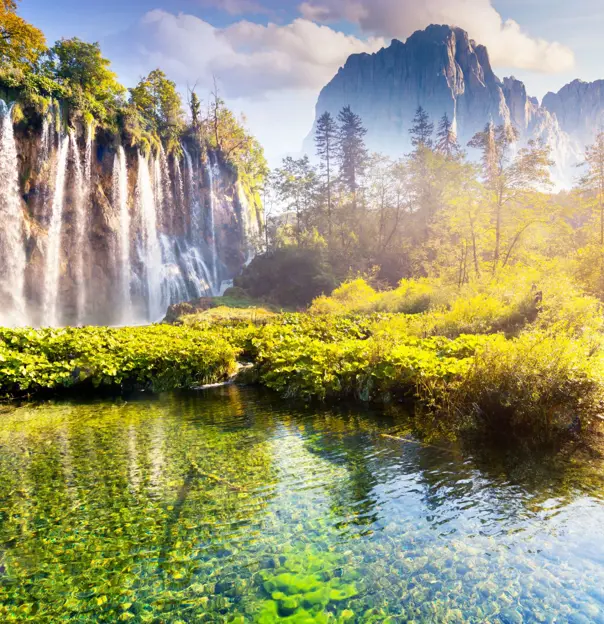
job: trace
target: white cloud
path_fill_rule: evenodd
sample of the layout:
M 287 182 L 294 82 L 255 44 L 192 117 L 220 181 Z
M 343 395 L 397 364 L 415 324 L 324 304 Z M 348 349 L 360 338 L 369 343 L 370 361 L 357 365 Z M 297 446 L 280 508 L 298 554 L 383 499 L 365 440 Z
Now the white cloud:
M 365 41 L 301 18 L 283 26 L 275 24 L 261 25 L 246 21 L 239 21 L 225 28 L 216 28 L 198 17 L 185 14 L 175 15 L 162 10 L 155 10 L 146 14 L 136 27 L 119 36 L 117 42 L 122 49 L 113 57 L 122 57 L 135 67 L 160 67 L 178 83 L 210 82 L 214 74 L 219 80 L 226 95 L 232 97 L 261 96 L 270 92 L 291 89 L 319 89 L 327 83 L 351 54 L 362 52 L 373 52 L 386 44 L 382 38 L 372 38 Z
M 269 24 L 265 26 L 245 21 L 239 21 L 226 28 L 217 28 L 195 16 L 184 14 L 175 15 L 162 10 L 155 10 L 148 13 L 133 27 L 106 40 L 103 44 L 123 83 L 132 85 L 154 68 L 161 68 L 185 93 L 187 86 L 197 85 L 199 94 L 203 99 L 211 91 L 213 75 L 218 79 L 222 94 L 232 109 L 245 114 L 250 128 L 264 146 L 270 163 L 275 166 L 281 157 L 300 146 L 313 121 L 317 93 L 334 75 L 351 53 L 374 52 L 387 43 L 376 37 L 364 41 L 301 18 L 287 25 Z
M 504 20 L 492 5 L 490 0 L 307 0 L 299 6 L 301 13 L 306 19 L 323 22 L 345 20 L 358 24 L 363 32 L 405 39 L 415 31 L 434 23 L 458 26 L 468 31 L 472 38 L 487 46 L 493 65 L 551 73 L 569 71 L 574 65 L 574 54 L 569 48 L 559 43 L 533 37 L 522 30 L 518 23 L 513 20 Z
M 267 9 L 257 2 L 253 0 L 199 0 L 202 6 L 220 9 L 232 15 L 255 14 L 259 14 L 270 13 Z

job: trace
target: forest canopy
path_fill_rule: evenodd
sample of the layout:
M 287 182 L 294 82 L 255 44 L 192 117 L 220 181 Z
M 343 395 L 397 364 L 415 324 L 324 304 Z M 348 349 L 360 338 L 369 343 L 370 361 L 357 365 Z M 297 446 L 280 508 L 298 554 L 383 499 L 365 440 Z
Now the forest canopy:
M 188 116 L 178 86 L 159 68 L 142 77 L 137 85 L 128 89 L 121 84 L 98 43 L 89 43 L 76 38 L 62 39 L 49 48 L 41 30 L 25 21 L 17 12 L 17 0 L 0 0 L 0 97 L 16 102 L 30 113 L 24 117 L 47 114 L 53 103 L 59 103 L 65 122 L 71 126 L 78 122 L 122 135 L 130 145 L 146 152 L 163 146 L 168 152 L 179 151 L 183 137 L 195 140 L 201 149 L 212 149 L 220 152 L 224 161 L 237 168 L 251 192 L 257 193 L 268 170 L 262 147 L 247 130 L 243 119 L 239 119 L 228 109 L 215 87 L 205 107 L 193 89 L 188 94 Z
M 364 121 L 347 106 L 337 116 L 325 111 L 316 123 L 316 165 L 307 157 L 287 158 L 271 174 L 265 209 L 267 216 L 266 245 L 269 250 L 293 248 L 314 249 L 333 270 L 338 282 L 363 276 L 379 289 L 396 287 L 403 278 L 437 278 L 459 287 L 496 278 L 510 266 L 538 267 L 555 258 L 564 259 L 570 271 L 588 293 L 604 298 L 604 134 L 600 132 L 593 145 L 586 147 L 585 161 L 577 173 L 578 183 L 574 190 L 555 193 L 549 176 L 553 164 L 549 146 L 539 141 L 520 142 L 514 127 L 489 124 L 466 145 L 460 145 L 452 122 L 445 113 L 440 119 L 431 119 L 420 105 L 410 128 L 411 152 L 397 160 L 366 149 Z

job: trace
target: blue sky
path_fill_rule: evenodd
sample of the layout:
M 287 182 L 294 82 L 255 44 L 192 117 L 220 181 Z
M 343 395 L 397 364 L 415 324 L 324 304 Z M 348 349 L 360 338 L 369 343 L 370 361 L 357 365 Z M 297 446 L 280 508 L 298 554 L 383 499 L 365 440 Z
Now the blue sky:
M 102 0 L 21 0 L 20 14 L 43 29 L 51 42 L 65 35 L 99 42 L 121 78 L 128 85 L 159 65 L 183 88 L 197 82 L 201 92 L 209 90 L 213 75 L 218 76 L 224 96 L 236 110 L 247 113 L 248 124 L 264 144 L 273 163 L 287 149 L 300 145 L 313 120 L 313 106 L 320 89 L 352 52 L 377 50 L 394 36 L 404 40 L 410 33 L 433 22 L 456 23 L 489 48 L 496 73 L 501 77 L 512 74 L 525 81 L 529 93 L 541 98 L 549 90 L 556 90 L 574 78 L 593 80 L 604 77 L 604 67 L 599 60 L 604 56 L 604 2 L 598 0 L 375 0 Z

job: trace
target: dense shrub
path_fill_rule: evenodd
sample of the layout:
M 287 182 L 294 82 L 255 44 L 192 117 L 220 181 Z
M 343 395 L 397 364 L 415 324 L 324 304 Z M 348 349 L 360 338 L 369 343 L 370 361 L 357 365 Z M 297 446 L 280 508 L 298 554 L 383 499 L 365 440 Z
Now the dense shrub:
M 601 345 L 585 339 L 573 339 L 568 333 L 532 331 L 524 333 L 512 340 L 501 339 L 490 341 L 477 351 L 471 365 L 459 379 L 445 387 L 433 388 L 422 398 L 431 400 L 437 407 L 437 412 L 457 428 L 478 428 L 502 435 L 509 434 L 546 438 L 574 429 L 589 428 L 596 414 L 601 408 L 603 372 Z
M 259 299 L 265 299 L 283 306 L 294 308 L 305 307 L 315 298 L 326 292 L 331 292 L 335 285 L 335 279 L 320 252 L 315 249 L 282 248 L 256 257 L 235 281 L 235 286 L 245 291 L 248 296 Z
M 547 439 L 573 431 L 590 430 L 603 408 L 604 368 L 601 304 L 555 273 L 541 280 L 537 292 L 531 274 L 515 290 L 506 279 L 498 287 L 482 285 L 424 312 L 406 314 L 374 311 L 389 293 L 379 293 L 360 279 L 344 284 L 329 297 L 318 298 L 310 313 L 278 313 L 260 308 L 238 291 L 178 319 L 179 326 L 113 329 L 95 328 L 50 330 L 0 330 L 0 393 L 5 396 L 19 396 L 44 391 L 90 387 L 171 389 L 224 380 L 237 369 L 237 359 L 255 364 L 248 377 L 287 397 L 306 400 L 347 399 L 388 402 L 412 398 L 418 407 L 418 423 L 449 433 L 470 430 Z M 426 293 L 434 303 L 438 296 L 425 279 L 416 284 L 406 282 L 396 297 L 416 304 Z
M 160 390 L 184 387 L 223 380 L 235 371 L 237 350 L 221 337 L 181 327 L 153 326 L 152 327 L 115 329 L 95 328 L 48 330 L 0 330 L 0 394 L 16 396 L 47 390 L 56 390 L 81 386 L 128 387 L 150 388 Z

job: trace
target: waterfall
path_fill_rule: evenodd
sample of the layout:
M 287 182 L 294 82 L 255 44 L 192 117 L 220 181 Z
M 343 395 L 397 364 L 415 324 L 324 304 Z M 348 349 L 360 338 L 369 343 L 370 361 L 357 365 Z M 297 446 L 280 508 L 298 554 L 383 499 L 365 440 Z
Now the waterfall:
M 87 189 L 87 194 L 90 194 L 91 190 L 92 168 L 92 147 L 94 130 L 92 125 L 87 126 L 86 139 L 86 144 L 84 164 L 84 172 L 85 182 Z
M 114 161 L 112 198 L 114 209 L 117 209 L 119 216 L 118 249 L 118 269 L 120 277 L 120 322 L 124 324 L 132 322 L 133 318 L 132 310 L 131 279 L 132 270 L 130 248 L 130 217 L 128 205 L 128 175 L 126 157 L 123 149 L 120 145 Z
M 157 229 L 157 206 L 147 158 L 139 154 L 138 161 L 137 202 L 142 224 L 142 253 L 144 266 L 147 301 L 148 319 L 153 322 L 158 321 L 164 311 L 162 297 L 162 254 Z
M 3 281 L 0 285 L 3 302 L 0 319 L 3 324 L 14 326 L 27 325 L 25 290 L 25 279 L 26 259 L 24 235 L 24 222 L 20 195 L 17 151 L 12 120 L 12 108 L 0 100 L 1 126 L 0 131 L 0 216 L 2 223 L 0 230 L 0 274 Z
M 54 132 L 52 132 L 51 123 L 48 116 L 44 116 L 42 126 L 41 143 L 39 155 L 39 164 L 41 168 L 47 161 L 49 156 L 52 138 L 51 137 Z
M 183 255 L 183 259 L 185 264 L 186 272 L 193 286 L 194 290 L 192 298 L 196 298 L 204 296 L 212 296 L 216 294 L 213 287 L 211 274 L 207 266 L 199 249 L 191 245 Z
M 194 180 L 194 171 L 192 158 L 185 145 L 183 145 L 184 160 L 185 164 L 186 184 L 187 182 L 186 192 L 189 198 L 189 207 L 190 237 L 192 242 L 196 243 L 200 241 L 202 237 L 203 219 L 199 197 L 196 191 Z
M 75 268 L 74 273 L 76 288 L 76 325 L 82 325 L 86 316 L 86 283 L 84 274 L 87 232 L 86 202 L 88 198 L 87 185 L 81 163 L 81 158 L 77 138 L 74 132 L 70 131 L 69 136 L 71 159 L 74 175 L 74 192 L 75 208 L 74 231 L 72 253 Z
M 214 162 L 210 155 L 210 165 L 208 168 L 208 172 L 210 184 L 210 219 L 211 241 L 210 245 L 212 258 L 212 273 L 213 287 L 215 292 L 218 287 L 218 259 L 215 222 L 215 205 L 216 201 L 215 180 L 215 166 L 219 176 L 220 174 L 217 163 Z
M 57 106 L 53 101 L 44 117 L 43 116 L 41 139 L 39 154 L 39 164 L 40 168 L 46 165 L 49 159 L 53 145 L 54 140 L 57 135 L 57 128 L 56 124 L 57 114 Z
M 237 195 L 236 180 L 223 183 L 221 168 L 215 154 L 210 154 L 206 169 L 191 144 L 182 144 L 179 158 L 160 149 L 152 156 L 129 154 L 125 146 L 112 151 L 113 138 L 99 133 L 98 150 L 94 127 L 69 127 L 58 103 L 53 103 L 36 125 L 30 124 L 23 135 L 21 124 L 13 126 L 10 108 L 0 100 L 0 289 L 0 325 L 12 326 L 99 323 L 140 324 L 161 319 L 169 305 L 221 293 L 221 280 L 231 278 L 238 267 L 232 265 L 248 247 L 245 232 L 253 236 L 254 221 L 245 222 L 245 204 Z M 221 226 L 229 221 L 229 239 L 236 248 L 227 266 L 221 263 Z
M 179 208 L 182 214 L 184 211 L 185 204 L 185 200 L 184 183 L 181 169 L 179 160 L 176 157 L 174 160 L 175 182 L 175 186 L 177 195 L 177 202 L 175 202 Z
M 51 215 L 48 233 L 45 263 L 44 282 L 43 317 L 43 324 L 49 326 L 57 326 L 58 322 L 60 263 L 65 188 L 69 142 L 68 137 L 62 136 L 59 143 L 58 160 L 56 168 L 54 190 L 51 208 Z

